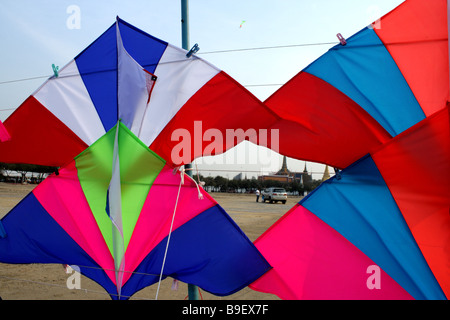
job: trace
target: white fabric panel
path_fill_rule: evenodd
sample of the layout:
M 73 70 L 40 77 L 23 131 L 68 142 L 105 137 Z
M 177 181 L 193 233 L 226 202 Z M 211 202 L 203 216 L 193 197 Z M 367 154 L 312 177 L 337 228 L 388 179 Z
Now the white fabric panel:
M 187 51 L 173 46 L 169 44 L 166 49 L 155 71 L 157 78 L 150 99 L 149 105 L 147 111 L 144 116 L 144 122 L 139 137 L 145 144 L 149 146 L 183 105 L 204 85 L 212 78 L 220 72 L 220 70 L 203 60 L 193 55 L 189 59 L 186 56 Z
M 123 46 L 122 40 L 119 29 L 118 23 L 116 27 L 118 56 L 118 100 L 119 118 L 134 134 L 138 136 L 141 126 L 148 99 L 148 93 L 146 77 L 146 73 L 140 65 L 131 57 Z
M 121 293 L 125 263 L 125 246 L 124 242 L 122 218 L 121 190 L 120 167 L 118 138 L 120 127 L 117 123 L 114 143 L 113 156 L 112 175 L 108 190 L 108 194 L 109 216 L 113 225 L 112 227 L 113 249 L 113 255 L 115 268 L 116 284 L 118 294 L 120 299 Z
M 36 99 L 77 135 L 82 140 L 89 146 L 105 133 L 104 128 L 99 117 L 92 101 L 79 73 L 75 60 L 73 60 L 62 69 L 61 69 L 57 78 L 53 77 L 51 78 L 33 94 Z

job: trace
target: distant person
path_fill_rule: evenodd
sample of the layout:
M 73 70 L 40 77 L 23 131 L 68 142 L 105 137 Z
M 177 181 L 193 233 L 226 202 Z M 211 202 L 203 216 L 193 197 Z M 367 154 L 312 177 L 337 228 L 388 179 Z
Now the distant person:
M 256 193 L 256 202 L 259 202 L 260 192 L 257 188 Z

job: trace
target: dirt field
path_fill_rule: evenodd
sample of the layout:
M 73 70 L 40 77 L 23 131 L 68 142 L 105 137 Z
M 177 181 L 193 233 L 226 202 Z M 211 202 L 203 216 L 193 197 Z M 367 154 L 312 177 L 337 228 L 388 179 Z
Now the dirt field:
M 66 274 L 65 270 L 62 265 L 39 264 L 21 265 L 0 264 L 0 297 L 5 300 L 33 300 L 37 299 L 44 300 L 110 300 L 109 296 L 103 288 L 93 281 L 83 276 L 81 278 L 81 289 L 68 289 L 66 284 L 71 274 Z M 255 195 L 211 193 L 217 202 L 225 209 L 252 241 L 256 240 L 261 234 L 296 203 L 301 199 L 297 197 L 289 198 L 286 204 L 256 203 Z M 0 183 L 0 219 L 8 212 L 36 186 L 34 185 L 25 185 Z M 232 295 L 224 297 L 217 297 L 201 290 L 201 295 L 204 300 L 266 300 L 279 299 L 274 295 L 257 292 L 245 287 L 244 289 Z M 184 300 L 187 295 L 187 285 L 179 282 L 179 288 L 175 291 L 171 289 L 173 279 L 169 278 L 162 281 L 158 300 Z M 130 299 L 135 300 L 141 299 L 150 300 L 155 299 L 157 284 L 141 290 Z

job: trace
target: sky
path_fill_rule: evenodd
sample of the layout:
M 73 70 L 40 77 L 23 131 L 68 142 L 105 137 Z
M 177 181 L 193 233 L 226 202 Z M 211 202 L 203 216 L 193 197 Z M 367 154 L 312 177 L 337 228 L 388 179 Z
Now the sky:
M 197 42 L 200 48 L 198 55 L 227 73 L 243 85 L 259 99 L 264 101 L 283 84 L 324 53 L 338 41 L 336 34 L 340 33 L 345 37 L 349 37 L 401 4 L 403 0 L 230 0 L 223 1 L 209 0 L 189 0 L 189 25 L 190 47 Z M 63 67 L 114 23 L 117 16 L 149 34 L 175 45 L 181 47 L 181 0 L 80 1 L 70 0 L 0 0 L 0 37 L 1 41 L 0 78 L 0 120 L 4 120 L 53 73 L 52 64 Z M 213 176 L 220 175 L 231 178 L 242 171 L 248 178 L 276 171 L 281 167 L 282 156 L 273 152 L 244 142 L 224 155 L 196 160 L 196 166 L 201 174 Z M 312 178 L 320 179 L 325 166 L 308 162 L 306 166 L 309 171 L 317 172 Z M 303 171 L 305 161 L 288 159 L 288 168 L 293 171 Z M 252 158 L 254 154 L 258 155 L 256 159 Z

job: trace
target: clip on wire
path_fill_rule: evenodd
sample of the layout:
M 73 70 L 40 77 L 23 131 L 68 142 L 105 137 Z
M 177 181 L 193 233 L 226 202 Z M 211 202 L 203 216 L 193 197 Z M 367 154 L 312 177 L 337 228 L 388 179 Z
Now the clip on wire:
M 339 33 L 336 35 L 339 40 L 341 45 L 345 46 L 347 43 L 344 37 Z
M 52 68 L 54 73 L 55 78 L 57 78 L 59 75 L 59 66 L 55 66 L 55 64 L 52 64 Z
M 186 55 L 187 58 L 190 58 L 192 55 L 193 54 L 197 53 L 199 50 L 200 49 L 197 43 L 190 49 L 190 50 Z

